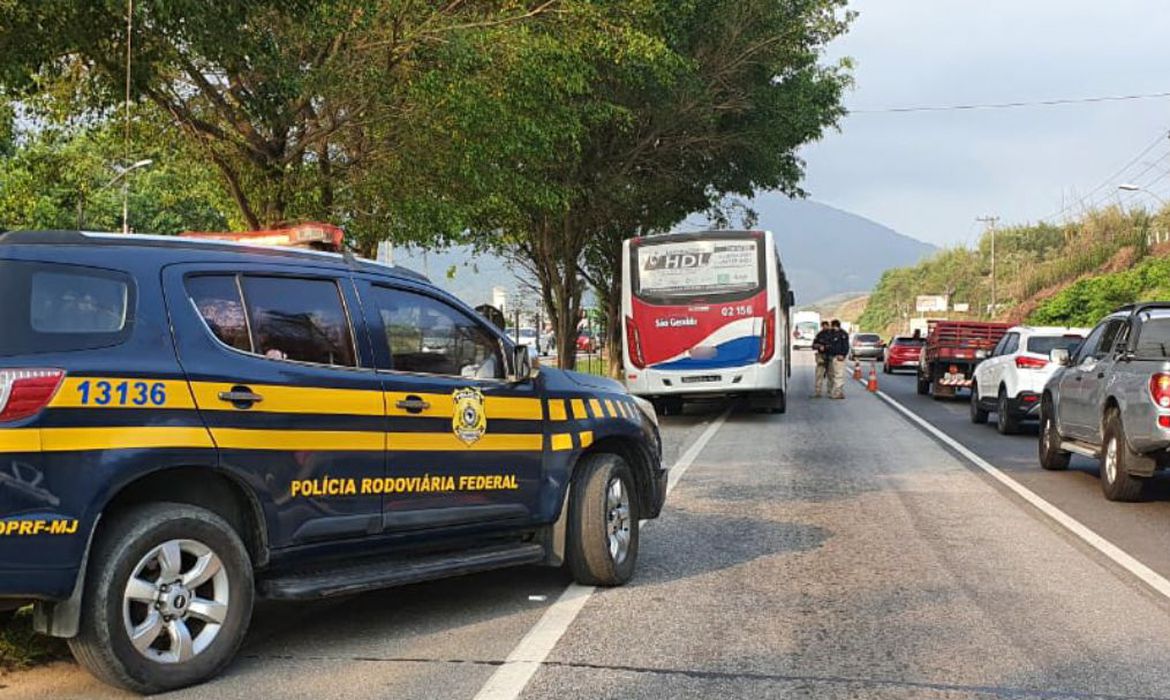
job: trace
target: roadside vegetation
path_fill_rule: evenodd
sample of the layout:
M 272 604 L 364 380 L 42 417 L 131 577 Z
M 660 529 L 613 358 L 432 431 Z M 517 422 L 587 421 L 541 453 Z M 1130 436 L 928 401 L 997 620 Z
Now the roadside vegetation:
M 1004 228 L 996 231 L 996 305 L 991 307 L 991 233 L 985 233 L 974 248 L 958 247 L 945 250 L 913 267 L 899 268 L 885 272 L 859 321 L 864 329 L 885 333 L 901 331 L 915 314 L 915 300 L 918 295 L 947 295 L 952 303 L 968 303 L 969 313 L 948 313 L 948 317 L 1059 325 L 1092 325 L 1103 315 L 1121 304 L 1170 295 L 1170 262 L 1165 257 L 1170 251 L 1170 211 L 1151 212 L 1112 207 L 1085 213 L 1081 218 L 1059 225 L 1045 223 Z
M 32 631 L 32 608 L 28 607 L 20 610 L 10 617 L 5 613 L 0 613 L 0 674 L 13 671 L 56 660 L 69 658 L 69 653 L 64 640 L 38 635 Z

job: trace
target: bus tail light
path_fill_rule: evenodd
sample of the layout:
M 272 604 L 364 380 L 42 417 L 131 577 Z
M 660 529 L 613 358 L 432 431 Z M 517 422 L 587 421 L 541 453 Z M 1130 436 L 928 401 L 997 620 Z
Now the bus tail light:
M 1158 407 L 1163 409 L 1170 408 L 1170 374 L 1164 373 L 1157 373 L 1152 375 L 1149 384 L 1149 391 L 1154 402 Z
M 65 371 L 58 369 L 0 369 L 0 423 L 16 421 L 34 416 L 45 408 L 56 394 L 65 376 Z
M 771 360 L 775 353 L 775 309 L 769 309 L 763 320 L 763 327 L 761 341 L 761 347 L 759 355 L 759 362 L 765 363 Z
M 626 330 L 628 349 L 630 359 L 636 368 L 641 369 L 645 368 L 645 362 L 639 334 L 632 318 L 626 317 Z

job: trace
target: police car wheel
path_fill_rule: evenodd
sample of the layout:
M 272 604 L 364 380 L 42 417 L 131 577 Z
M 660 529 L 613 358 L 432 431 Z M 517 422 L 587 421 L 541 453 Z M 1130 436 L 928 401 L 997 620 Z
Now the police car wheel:
M 598 453 L 583 457 L 573 477 L 570 499 L 567 538 L 567 562 L 573 578 L 582 585 L 617 586 L 626 583 L 634 572 L 638 552 L 640 515 L 630 468 L 622 458 L 614 454 Z
M 250 558 L 237 533 L 223 518 L 205 509 L 178 503 L 156 503 L 129 509 L 106 523 L 90 555 L 79 635 L 68 642 L 79 663 L 104 682 L 140 693 L 155 693 L 185 687 L 215 676 L 233 659 L 251 619 L 254 588 Z

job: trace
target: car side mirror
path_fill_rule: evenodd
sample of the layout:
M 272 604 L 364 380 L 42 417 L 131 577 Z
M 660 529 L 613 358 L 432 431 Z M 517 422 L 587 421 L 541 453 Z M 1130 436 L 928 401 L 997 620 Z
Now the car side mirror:
M 508 378 L 510 382 L 518 383 L 527 381 L 535 377 L 537 371 L 533 364 L 530 356 L 528 347 L 523 345 L 517 345 L 512 348 L 511 368 L 512 372 Z
M 1060 366 L 1069 366 L 1071 363 L 1071 357 L 1067 349 L 1057 348 L 1050 351 L 1050 361 Z

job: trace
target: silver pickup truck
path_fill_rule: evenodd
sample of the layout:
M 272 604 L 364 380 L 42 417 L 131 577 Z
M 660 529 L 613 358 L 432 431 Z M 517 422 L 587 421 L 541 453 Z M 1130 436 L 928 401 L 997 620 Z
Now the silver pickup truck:
M 1115 501 L 1132 501 L 1140 499 L 1144 483 L 1159 469 L 1170 464 L 1170 302 L 1132 304 L 1115 311 L 1100 322 L 1071 357 L 1067 350 L 1052 350 L 1051 360 L 1062 366 L 1046 384 L 1042 395 L 1039 459 L 1043 469 L 1066 470 L 1073 453 L 1101 460 L 1101 483 L 1105 498 Z

